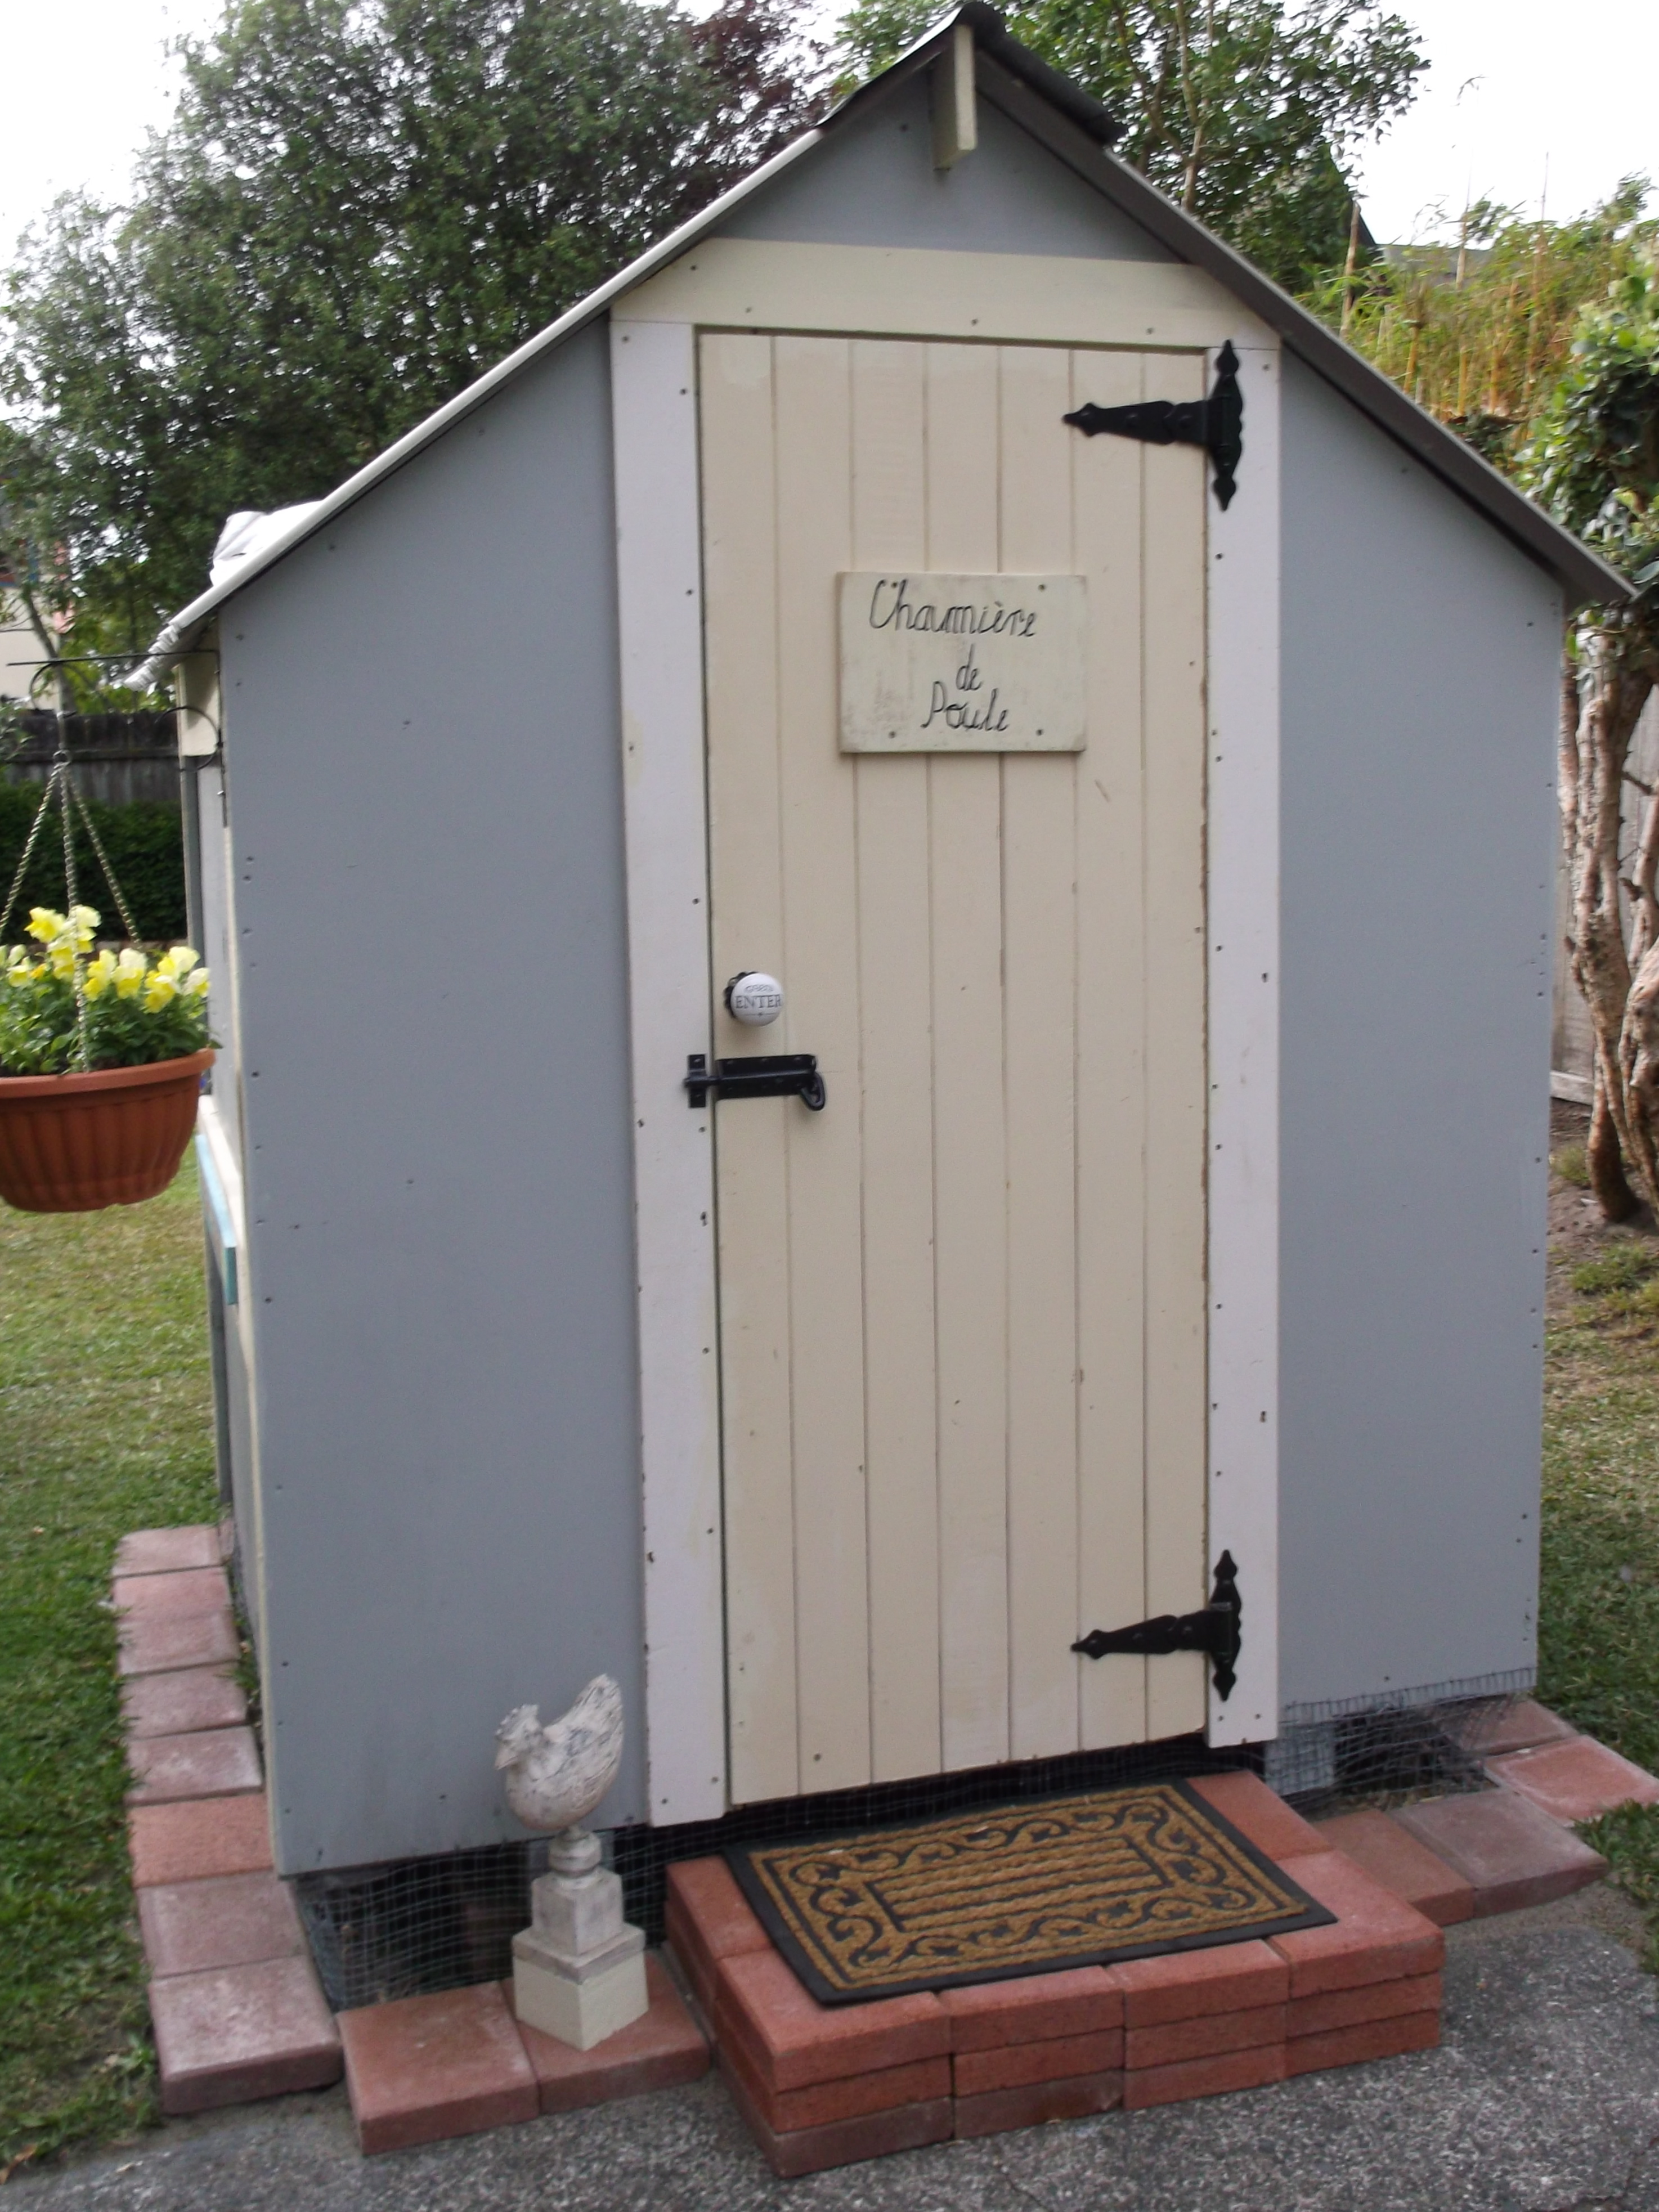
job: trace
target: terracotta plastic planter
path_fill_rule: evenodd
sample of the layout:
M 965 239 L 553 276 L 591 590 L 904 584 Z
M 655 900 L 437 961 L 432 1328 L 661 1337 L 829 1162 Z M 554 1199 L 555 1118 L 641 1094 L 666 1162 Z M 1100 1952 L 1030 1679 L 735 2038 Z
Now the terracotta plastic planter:
M 145 1066 L 52 1076 L 0 1077 L 0 1197 L 18 1209 L 39 1212 L 90 1211 L 156 1196 L 172 1182 L 195 1126 L 201 1075 L 216 1056 L 210 1048 L 191 1054 Z

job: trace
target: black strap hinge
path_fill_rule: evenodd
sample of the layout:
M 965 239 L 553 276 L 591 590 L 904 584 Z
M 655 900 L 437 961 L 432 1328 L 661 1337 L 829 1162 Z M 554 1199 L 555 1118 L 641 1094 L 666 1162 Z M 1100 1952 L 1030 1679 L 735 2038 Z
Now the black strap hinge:
M 1242 1605 L 1237 1581 L 1237 1569 L 1230 1552 L 1224 1550 L 1217 1564 L 1211 1600 L 1203 1609 L 1183 1615 L 1164 1614 L 1111 1632 L 1097 1629 L 1072 1645 L 1072 1650 L 1097 1660 L 1109 1654 L 1160 1656 L 1190 1650 L 1202 1651 L 1213 1660 L 1212 1680 L 1218 1696 L 1225 1701 L 1236 1682 L 1236 1664 L 1242 1645 L 1241 1624 Z
M 1214 465 L 1213 489 L 1224 511 L 1233 495 L 1243 447 L 1243 398 L 1237 376 L 1239 362 L 1230 340 L 1218 356 L 1216 381 L 1208 398 L 1188 402 L 1150 401 L 1104 409 L 1091 402 L 1062 417 L 1065 422 L 1090 436 L 1107 433 L 1164 446 L 1178 443 L 1197 446 L 1208 453 Z

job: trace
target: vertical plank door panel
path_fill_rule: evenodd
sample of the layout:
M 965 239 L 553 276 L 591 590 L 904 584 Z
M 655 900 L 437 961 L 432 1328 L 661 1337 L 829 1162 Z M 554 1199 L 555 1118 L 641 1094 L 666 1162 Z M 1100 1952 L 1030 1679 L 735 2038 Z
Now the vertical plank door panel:
M 936 1237 L 936 1319 L 940 1532 L 940 1680 L 945 1766 L 955 1769 L 1008 1756 L 1006 1465 L 1006 1160 L 1004 1117 L 1000 777 L 997 756 L 958 755 L 929 760 Z M 939 573 L 988 573 L 997 567 L 998 357 L 994 349 L 934 344 L 927 348 L 927 563 Z
M 1203 1724 L 1205 1663 L 1194 1655 L 1077 1662 L 1068 1646 L 1081 1632 L 1199 1606 L 1206 1595 L 1204 463 L 1197 453 L 1064 431 L 1069 407 L 1200 395 L 1194 356 L 746 334 L 703 339 L 702 385 L 713 939 L 717 984 L 739 966 L 773 967 L 786 984 L 785 1023 L 761 1038 L 717 1017 L 716 1049 L 815 1051 L 830 1091 L 822 1116 L 791 1101 L 727 1103 L 716 1119 L 732 1798 L 740 1802 L 1182 1733 Z M 847 568 L 1086 577 L 1089 610 L 1088 741 L 1081 755 L 847 757 L 838 750 L 835 578 Z
M 866 1485 L 869 1522 L 872 1770 L 878 1782 L 938 1771 L 941 1759 L 939 1658 L 939 1511 L 934 1384 L 933 1205 L 927 763 L 918 756 L 856 757 L 860 993 L 863 1060 L 863 1183 Z M 926 565 L 925 349 L 920 344 L 856 341 L 852 348 L 853 564 L 857 569 L 921 569 Z
M 858 927 L 854 760 L 838 751 L 835 580 L 851 556 L 850 343 L 845 339 L 781 337 L 774 339 L 784 931 L 785 1048 L 817 1054 L 830 1102 L 821 1114 L 787 1101 L 798 1684 L 800 1786 L 808 1790 L 855 1786 L 870 1780 L 867 1570 L 865 1479 Z M 775 1048 L 769 1036 L 748 1032 L 746 1048 Z
M 1074 811 L 1077 756 L 1035 754 L 1002 757 L 1005 900 L 1005 1073 L 1007 1152 L 1008 1510 L 1011 1756 L 1054 1756 L 1079 1746 L 1079 1661 L 1073 1655 L 1078 1541 L 1075 1036 L 1076 1027 Z M 1075 434 L 1061 419 L 1071 404 L 1068 357 L 1057 348 L 1006 348 L 1000 352 L 1000 568 L 1012 574 L 1065 575 L 1073 570 L 1071 461 Z
M 1205 1548 L 1206 1445 L 1205 1002 L 1206 974 L 1203 870 L 1205 584 L 1203 532 L 1192 518 L 1204 514 L 1206 458 L 1195 449 L 1148 447 L 1146 462 L 1145 580 L 1147 925 L 1146 1025 L 1149 1104 L 1146 1179 L 1149 1226 L 1146 1297 L 1147 1607 L 1150 1613 L 1190 1611 L 1207 1598 Z M 1207 1663 L 1196 1653 L 1161 1658 L 1148 1671 L 1148 1728 L 1154 1739 L 1203 1727 Z M 1182 400 L 1202 396 L 1203 362 L 1189 356 L 1148 356 L 1148 396 Z
M 1128 440 L 1077 437 L 1073 451 L 1074 556 L 1090 592 L 1089 743 L 1079 765 L 1077 836 L 1079 979 L 1077 1054 L 1079 1424 L 1079 1633 L 1146 1619 L 1144 1358 L 1146 1198 L 1145 916 L 1141 524 L 1143 449 Z M 1086 1748 L 1144 1740 L 1148 1661 L 1115 1654 L 1081 1666 L 1082 1741 Z M 1072 356 L 1072 406 L 1131 404 L 1143 397 L 1142 361 L 1136 356 L 1080 350 Z
M 788 1206 L 785 1117 L 792 1100 L 744 1101 L 733 1120 L 715 1110 L 731 1787 L 734 1802 L 793 1794 L 799 1786 L 796 1708 L 795 1530 L 793 1510 Z M 722 981 L 742 963 L 785 972 L 778 748 L 772 341 L 761 336 L 705 336 L 701 345 L 712 939 L 716 975 Z

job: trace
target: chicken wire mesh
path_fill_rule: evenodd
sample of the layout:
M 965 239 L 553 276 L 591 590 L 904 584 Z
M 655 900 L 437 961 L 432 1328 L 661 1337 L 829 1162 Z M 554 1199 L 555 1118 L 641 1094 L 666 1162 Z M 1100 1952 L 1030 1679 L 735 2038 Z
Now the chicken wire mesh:
M 714 1820 L 666 1827 L 629 1826 L 605 1835 L 605 1859 L 622 1877 L 627 1917 L 661 1942 L 667 1867 L 675 1861 L 710 1855 L 733 1844 L 929 1818 L 980 1805 L 1026 1801 L 1074 1790 L 1243 1768 L 1258 1773 L 1306 1814 L 1487 1788 L 1482 1753 L 1522 1692 L 1514 1687 L 1470 1696 L 1458 1685 L 1423 1701 L 1301 1718 L 1270 1746 L 1213 1750 L 1198 1736 L 746 1806 Z M 328 2002 L 339 2010 L 510 1976 L 512 1936 L 531 1921 L 530 1884 L 546 1866 L 545 1838 L 303 1876 L 294 1886 Z

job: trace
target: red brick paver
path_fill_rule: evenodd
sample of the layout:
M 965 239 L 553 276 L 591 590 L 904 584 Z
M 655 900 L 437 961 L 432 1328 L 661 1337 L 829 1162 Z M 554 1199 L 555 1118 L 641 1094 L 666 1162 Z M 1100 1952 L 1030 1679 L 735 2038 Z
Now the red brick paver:
M 1119 2071 L 1070 2080 L 1036 2083 L 954 2099 L 955 2131 L 957 2139 L 978 2137 L 1060 2120 L 1079 2118 L 1117 2108 L 1123 2100 L 1123 2075 Z
M 124 1679 L 234 1662 L 240 1656 L 240 1640 L 228 1610 L 177 1615 L 143 1616 L 124 1619 L 118 1631 L 118 1671 Z
M 1022 1977 L 940 1991 L 939 2000 L 951 2020 L 953 2047 L 958 2054 L 1097 2033 L 1122 2025 L 1125 1997 L 1117 1982 L 1101 1966 L 1090 1966 L 1049 1974 Z
M 1555 1820 L 1569 1825 L 1592 1820 L 1627 1802 L 1646 1805 L 1659 1802 L 1659 1779 L 1591 1737 L 1582 1736 L 1522 1750 L 1488 1760 L 1488 1771 L 1502 1784 L 1522 1793 Z
M 221 1565 L 220 1528 L 210 1524 L 131 1532 L 121 1539 L 116 1551 L 113 1572 L 117 1578 L 161 1572 L 173 1572 Z
M 342 2013 L 338 2017 L 349 2093 L 362 2149 L 371 2154 L 455 2136 L 536 2117 L 540 2100 L 536 2074 L 498 1984 L 491 1983 L 432 1996 L 414 1997 Z
M 646 1966 L 650 2008 L 646 2014 L 586 2051 L 580 2051 L 524 2023 L 517 2023 L 520 2037 L 535 2076 L 540 2112 L 548 2113 L 619 2100 L 696 2080 L 709 2069 L 710 2051 L 659 1960 L 647 1954 Z M 513 1984 L 502 1984 L 501 1992 L 510 2013 L 513 2008 Z
M 231 1601 L 228 1579 L 223 1568 L 216 1565 L 171 1572 L 116 1577 L 112 1587 L 112 1598 L 117 1613 L 133 1620 L 185 1616 L 230 1609 Z
M 1477 1758 L 1488 1759 L 1540 1743 L 1571 1739 L 1577 1732 L 1571 1724 L 1533 1699 L 1522 1699 L 1511 1705 L 1464 1724 L 1458 1731 L 1459 1741 Z
M 1233 2012 L 1212 2014 L 1127 2031 L 1124 2053 L 1126 2068 L 1131 2070 L 1283 2043 L 1286 2031 L 1286 2007 L 1282 2002 Z
M 1382 1886 L 1443 1928 L 1468 1918 L 1474 1911 L 1474 1891 L 1469 1882 L 1386 1813 L 1368 1809 L 1321 1820 L 1316 1831 L 1328 1847 L 1342 1850 Z
M 729 2040 L 721 2050 L 721 2064 L 728 2080 L 734 2080 L 771 2130 L 781 2135 L 823 2126 L 933 2100 L 951 2094 L 951 2061 L 942 2057 L 850 2075 L 793 2090 L 779 2091 L 769 2087 L 757 2071 L 745 2045 Z
M 1124 2077 L 1124 2107 L 1133 2110 L 1261 2086 L 1285 2079 L 1286 2069 L 1285 2045 L 1279 2044 L 1127 2072 Z
M 726 1958 L 772 1950 L 770 1940 L 722 1857 L 708 1857 L 672 1864 L 667 1869 L 665 1935 L 707 2018 L 713 2019 L 719 1966 Z
M 1285 1863 L 1305 1853 L 1328 1849 L 1317 1832 L 1253 1773 L 1240 1771 L 1193 1778 L 1192 1788 L 1271 1859 Z
M 308 1958 L 289 1957 L 168 1977 L 151 1982 L 148 1994 L 155 2032 L 164 2112 L 177 2115 L 328 2084 L 340 2076 L 341 2041 Z
M 947 2095 L 828 2124 L 783 2131 L 772 2129 L 723 2050 L 720 2054 L 722 2074 L 738 2110 L 774 2172 L 784 2178 L 792 2178 L 951 2139 L 954 2127 L 953 2100 Z
M 1273 1936 L 1269 1944 L 1290 1966 L 1291 1998 L 1440 1970 L 1445 1942 L 1441 1929 L 1379 1885 L 1339 1851 L 1302 1856 L 1296 1863 L 1296 1879 L 1310 1893 L 1340 1916 L 1336 1923 Z
M 735 2035 L 767 2087 L 775 2091 L 793 2088 L 949 2054 L 951 2023 L 938 1996 L 929 1992 L 838 2007 L 822 2007 L 806 1991 L 780 1955 L 769 1952 L 729 1958 L 721 1964 L 715 2018 L 717 2040 Z
M 251 1729 L 245 1727 L 140 1739 L 129 1747 L 129 1762 L 136 1778 L 125 1798 L 129 1805 L 145 1805 L 254 1792 L 262 1788 L 264 1779 L 258 1747 Z
M 994 2090 L 1121 2071 L 1125 2064 L 1125 2036 L 1121 2028 L 976 2051 L 957 2052 L 954 2061 L 954 2087 L 957 2094 L 973 2095 Z
M 1292 2039 L 1286 2046 L 1286 2071 L 1290 2076 L 1401 2055 L 1437 2045 L 1440 2039 L 1440 2012 L 1425 2009 L 1368 2023 Z
M 245 1724 L 247 1716 L 246 1698 L 228 1668 L 222 1665 L 148 1674 L 125 1681 L 120 1690 L 125 1730 L 130 1741 L 149 1737 L 217 1729 Z
M 305 1954 L 305 1941 L 289 1887 L 272 1873 L 260 1872 L 149 1887 L 137 1892 L 143 1948 L 153 1974 L 159 1978 Z
M 1244 1942 L 1126 1962 L 1108 1970 L 1124 1993 L 1126 2024 L 1131 2030 L 1212 2014 L 1229 2013 L 1285 2001 L 1290 1993 L 1290 1972 L 1284 1960 L 1265 1942 L 1251 1938 Z
M 135 1887 L 270 1869 L 272 1864 L 266 1795 L 263 1790 L 255 1794 L 135 1808 L 129 1814 L 129 1837 Z
M 1437 1973 L 1407 1977 L 1292 2000 L 1287 2009 L 1287 2033 L 1292 2040 L 1304 2035 L 1318 2034 L 1424 2010 L 1439 2011 L 1442 2001 L 1442 1976 Z
M 1435 1800 L 1401 1808 L 1395 1816 L 1401 1824 L 1472 1884 L 1477 1917 L 1519 1909 L 1562 1897 L 1603 1876 L 1607 1863 L 1527 1797 L 1513 1789 L 1495 1788 L 1486 1791 Z

